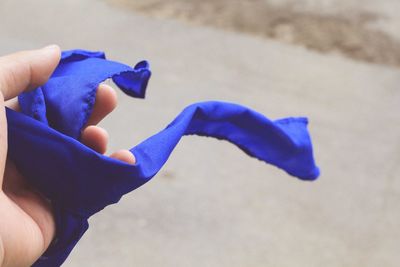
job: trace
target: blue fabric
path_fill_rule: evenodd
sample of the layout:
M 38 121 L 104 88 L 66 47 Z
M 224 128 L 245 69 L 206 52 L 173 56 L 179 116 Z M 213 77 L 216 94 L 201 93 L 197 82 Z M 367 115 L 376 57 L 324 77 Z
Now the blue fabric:
M 197 135 L 213 137 L 231 142 L 250 156 L 274 165 L 290 174 L 304 180 L 313 180 L 318 177 L 319 171 L 314 162 L 311 142 L 307 129 L 307 118 L 289 118 L 272 121 L 260 114 L 245 107 L 236 104 L 212 101 L 193 104 L 185 109 L 164 129 L 131 149 L 137 161 L 137 165 L 130 165 L 97 153 L 79 142 L 80 133 L 92 111 L 98 84 L 110 77 L 127 94 L 134 97 L 143 98 L 150 75 L 149 64 L 144 61 L 137 64 L 134 68 L 105 59 L 104 53 L 79 50 L 63 52 L 61 62 L 48 82 L 34 91 L 22 94 L 19 98 L 22 113 L 7 109 L 9 145 L 9 155 L 21 172 L 54 206 L 56 222 L 56 237 L 48 249 L 33 266 L 60 266 L 65 260 L 80 238 L 88 228 L 88 218 L 110 204 L 117 203 L 123 195 L 136 189 L 151 179 L 160 170 L 183 135 Z

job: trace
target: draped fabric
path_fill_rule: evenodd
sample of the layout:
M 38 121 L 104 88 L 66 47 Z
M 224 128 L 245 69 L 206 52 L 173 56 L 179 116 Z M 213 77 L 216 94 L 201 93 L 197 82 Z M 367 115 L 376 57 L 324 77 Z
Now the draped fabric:
M 80 134 L 93 109 L 97 87 L 100 83 L 109 78 L 127 95 L 138 98 L 144 98 L 147 84 L 151 74 L 148 63 L 144 61 L 140 62 L 133 68 L 123 64 L 105 59 L 104 53 L 80 50 L 64 51 L 59 65 L 47 83 L 33 91 L 22 94 L 19 98 L 22 114 L 7 108 L 9 155 L 25 178 L 40 191 L 53 204 L 56 221 L 56 236 L 51 245 L 34 266 L 60 266 L 88 228 L 88 218 L 110 204 L 117 203 L 123 195 L 136 189 L 151 179 L 163 166 L 183 135 L 208 136 L 231 142 L 248 155 L 275 166 L 303 180 L 314 180 L 319 176 L 319 170 L 314 161 L 311 141 L 307 128 L 307 118 L 288 118 L 272 121 L 261 114 L 237 104 L 213 101 L 192 104 L 185 109 L 163 130 L 130 149 L 137 161 L 134 166 L 97 153 L 79 142 Z

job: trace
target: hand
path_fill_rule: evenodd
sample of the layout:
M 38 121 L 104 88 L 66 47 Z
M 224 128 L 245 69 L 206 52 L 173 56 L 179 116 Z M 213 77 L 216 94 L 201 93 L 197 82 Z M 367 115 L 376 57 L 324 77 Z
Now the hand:
M 19 110 L 18 102 L 16 98 L 19 94 L 27 90 L 33 89 L 45 83 L 60 61 L 60 48 L 54 45 L 39 50 L 25 51 L 6 56 L 0 58 L 0 186 L 0 266 L 30 266 L 41 256 L 51 243 L 55 233 L 55 224 L 51 204 L 29 185 L 20 173 L 13 162 L 7 158 L 7 122 L 5 112 L 5 105 L 15 110 Z M 92 115 L 82 132 L 81 139 L 82 143 L 100 153 L 105 154 L 108 141 L 108 136 L 105 130 L 95 125 L 99 122 L 116 107 L 117 100 L 115 91 L 109 86 L 102 84 L 98 89 Z M 133 164 L 135 160 L 132 154 L 126 150 L 120 150 L 109 156 Z

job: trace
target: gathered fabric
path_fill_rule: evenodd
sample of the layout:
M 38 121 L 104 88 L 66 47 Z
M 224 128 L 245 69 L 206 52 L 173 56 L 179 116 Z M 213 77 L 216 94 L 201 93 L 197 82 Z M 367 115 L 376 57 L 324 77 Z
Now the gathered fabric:
M 7 108 L 9 155 L 25 178 L 53 204 L 56 223 L 56 236 L 48 249 L 33 266 L 60 266 L 88 228 L 88 218 L 109 205 L 118 202 L 122 196 L 141 186 L 155 176 L 165 163 L 182 136 L 187 135 L 207 136 L 228 141 L 250 156 L 275 166 L 303 180 L 315 180 L 320 174 L 314 160 L 311 140 L 307 129 L 308 119 L 303 117 L 297 118 L 292 117 L 278 120 L 270 120 L 261 114 L 243 106 L 232 103 L 213 101 L 195 103 L 186 108 L 164 129 L 130 149 L 136 159 L 136 164 L 131 165 L 98 153 L 79 142 L 81 132 L 92 112 L 98 85 L 109 78 L 127 95 L 137 98 L 144 98 L 148 81 L 151 75 L 148 62 L 143 61 L 132 67 L 106 59 L 104 53 L 81 50 L 63 51 L 60 63 L 46 84 L 30 92 L 19 95 L 20 113 Z

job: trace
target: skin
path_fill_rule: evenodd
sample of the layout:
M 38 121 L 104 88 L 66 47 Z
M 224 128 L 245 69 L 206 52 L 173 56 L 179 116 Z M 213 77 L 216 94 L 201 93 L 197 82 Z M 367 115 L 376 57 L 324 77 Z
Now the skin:
M 39 50 L 24 51 L 9 55 L 0 58 L 0 174 L 0 182 L 1 186 L 0 195 L 0 267 L 8 267 L 31 266 L 43 253 L 49 246 L 55 234 L 55 224 L 51 204 L 29 185 L 11 160 L 7 158 L 7 120 L 4 112 L 6 106 L 18 111 L 19 107 L 16 98 L 22 92 L 33 89 L 45 83 L 59 62 L 61 53 L 59 46 L 53 45 Z M 96 125 L 116 107 L 117 99 L 115 91 L 109 86 L 101 84 L 98 89 L 94 108 L 91 116 L 82 132 L 81 141 L 85 145 L 102 154 L 106 152 L 108 140 L 108 135 L 106 131 Z M 135 158 L 128 150 L 120 150 L 109 156 L 131 164 L 135 164 Z

